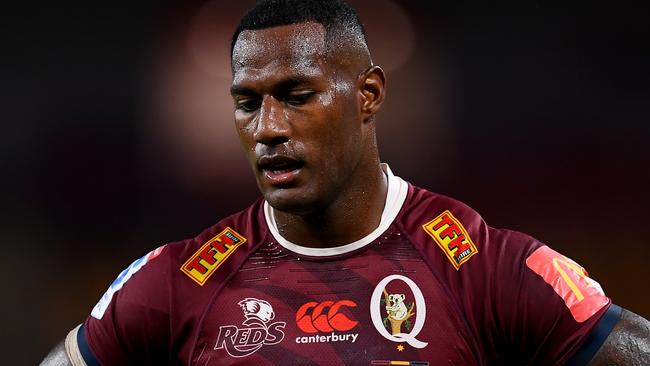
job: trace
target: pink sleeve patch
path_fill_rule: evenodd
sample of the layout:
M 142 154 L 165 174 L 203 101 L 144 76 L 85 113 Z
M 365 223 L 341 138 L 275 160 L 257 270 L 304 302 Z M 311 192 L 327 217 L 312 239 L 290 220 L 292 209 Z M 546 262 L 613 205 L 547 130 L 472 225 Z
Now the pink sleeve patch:
M 605 295 L 600 285 L 594 280 L 590 278 L 584 268 L 572 260 L 566 257 L 546 246 L 542 246 L 533 252 L 526 260 L 526 265 L 533 271 L 544 279 L 564 301 L 574 318 L 578 322 L 584 322 L 609 303 L 609 299 Z

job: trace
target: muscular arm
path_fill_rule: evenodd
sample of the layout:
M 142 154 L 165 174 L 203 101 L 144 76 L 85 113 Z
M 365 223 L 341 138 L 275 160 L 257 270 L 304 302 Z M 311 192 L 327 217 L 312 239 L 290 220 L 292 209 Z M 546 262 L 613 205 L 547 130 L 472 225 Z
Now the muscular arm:
M 650 365 L 650 322 L 642 317 L 632 312 L 623 309 L 620 319 L 608 337 L 603 345 L 590 362 L 589 366 L 608 366 L 641 365 Z
M 65 346 L 65 342 L 61 341 L 57 346 L 53 348 L 51 352 L 49 353 L 41 363 L 40 366 L 73 366 L 69 359 L 66 353 Z

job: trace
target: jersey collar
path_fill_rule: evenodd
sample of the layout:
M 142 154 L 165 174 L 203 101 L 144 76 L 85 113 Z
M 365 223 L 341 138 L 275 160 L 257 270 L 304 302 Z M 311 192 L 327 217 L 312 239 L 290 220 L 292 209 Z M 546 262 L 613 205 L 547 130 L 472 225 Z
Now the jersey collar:
M 340 246 L 329 248 L 314 248 L 302 246 L 291 242 L 280 235 L 276 224 L 274 211 L 267 201 L 264 201 L 264 212 L 265 220 L 270 231 L 275 240 L 283 247 L 291 251 L 301 255 L 316 257 L 323 257 L 341 255 L 357 250 L 371 243 L 387 230 L 397 216 L 405 201 L 408 190 L 408 185 L 404 180 L 399 177 L 394 175 L 387 164 L 380 164 L 387 177 L 388 185 L 387 195 L 380 222 L 377 228 L 364 237 L 356 241 Z

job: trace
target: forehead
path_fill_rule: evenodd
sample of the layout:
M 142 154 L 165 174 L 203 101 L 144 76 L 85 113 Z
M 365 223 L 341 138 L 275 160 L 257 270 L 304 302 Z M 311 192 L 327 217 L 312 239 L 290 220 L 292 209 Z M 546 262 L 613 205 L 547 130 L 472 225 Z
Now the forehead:
M 324 28 L 321 24 L 313 22 L 306 22 L 297 24 L 287 25 L 258 30 L 247 30 L 240 33 L 233 49 L 232 59 L 233 73 L 233 83 L 237 83 L 240 78 L 261 72 L 285 72 L 289 71 L 307 76 L 314 73 L 321 73 L 326 53 L 326 33 Z

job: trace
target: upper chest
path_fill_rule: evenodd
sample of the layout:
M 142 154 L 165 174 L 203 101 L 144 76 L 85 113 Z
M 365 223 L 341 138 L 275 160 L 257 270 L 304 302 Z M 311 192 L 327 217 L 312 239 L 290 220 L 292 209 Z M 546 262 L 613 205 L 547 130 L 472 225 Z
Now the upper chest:
M 323 261 L 304 260 L 272 242 L 261 246 L 213 297 L 209 303 L 200 305 L 204 308 L 195 337 L 196 341 L 192 348 L 192 364 L 203 365 L 266 364 L 337 365 L 379 365 L 397 361 L 425 364 L 469 365 L 479 363 L 474 340 L 467 329 L 462 315 L 447 289 L 436 277 L 423 257 L 399 232 L 380 237 L 364 250 L 354 255 Z

